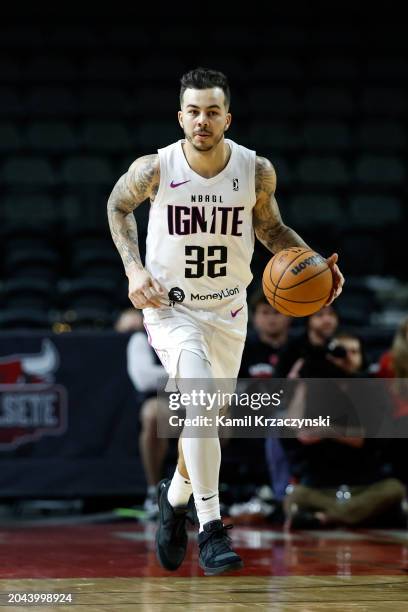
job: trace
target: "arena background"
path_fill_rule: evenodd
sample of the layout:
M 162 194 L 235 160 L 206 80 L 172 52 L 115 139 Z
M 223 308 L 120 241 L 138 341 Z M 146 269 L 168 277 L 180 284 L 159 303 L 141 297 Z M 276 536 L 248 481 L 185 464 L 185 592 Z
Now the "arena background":
M 124 496 L 135 502 L 142 498 L 145 485 L 137 450 L 137 399 L 125 372 L 126 337 L 119 337 L 111 328 L 120 311 L 129 306 L 126 279 L 107 227 L 106 202 L 114 183 L 134 159 L 182 137 L 176 120 L 180 74 L 198 65 L 220 69 L 230 77 L 233 121 L 229 136 L 272 160 L 278 175 L 277 199 L 283 216 L 315 249 L 327 256 L 337 250 L 347 285 L 336 305 L 343 325 L 356 330 L 365 339 L 371 361 L 388 348 L 398 323 L 407 314 L 406 233 L 407 72 L 405 24 L 394 13 L 386 15 L 344 3 L 313 3 L 313 8 L 291 4 L 265 12 L 261 5 L 249 11 L 205 9 L 193 19 L 182 6 L 141 15 L 138 9 L 85 11 L 74 9 L 9 9 L 0 27 L 0 331 L 0 378 L 2 393 L 32 394 L 32 402 L 41 404 L 42 393 L 49 392 L 59 420 L 47 423 L 38 420 L 11 426 L 3 411 L 0 428 L 0 495 L 5 502 L 39 497 L 93 500 L 98 508 Z M 224 459 L 222 480 L 230 485 L 262 484 L 268 476 L 254 446 L 245 459 L 233 447 Z M 270 254 L 257 242 L 252 269 L 257 282 Z M 144 245 L 148 216 L 147 204 L 137 210 L 140 244 Z M 303 321 L 296 321 L 291 333 L 300 333 Z

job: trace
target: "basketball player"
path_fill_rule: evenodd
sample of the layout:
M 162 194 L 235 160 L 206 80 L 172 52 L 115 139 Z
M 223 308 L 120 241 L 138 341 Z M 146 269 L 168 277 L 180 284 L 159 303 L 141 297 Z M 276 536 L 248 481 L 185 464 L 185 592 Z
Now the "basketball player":
M 308 246 L 292 229 L 283 224 L 275 197 L 276 174 L 270 161 L 226 138 L 225 134 L 231 123 L 229 86 L 226 77 L 220 72 L 198 68 L 184 75 L 181 80 L 179 123 L 186 137 L 152 154 L 138 158 L 115 185 L 108 202 L 108 214 L 112 236 L 122 258 L 129 281 L 129 298 L 135 307 L 144 311 L 144 320 L 152 343 L 170 377 L 175 379 L 181 393 L 188 379 L 237 379 L 247 328 L 246 288 L 251 280 L 250 264 L 254 246 L 254 234 L 273 254 L 291 246 Z M 189 438 L 182 436 L 179 442 L 179 461 L 172 480 L 161 481 L 158 492 L 160 516 L 156 543 L 159 562 L 167 570 L 176 570 L 184 560 L 187 544 L 185 523 L 190 496 L 193 494 L 199 520 L 199 563 L 207 576 L 242 567 L 242 559 L 231 549 L 231 542 L 220 516 L 218 485 L 221 457 L 219 437 Z M 147 198 L 151 202 L 144 267 L 139 254 L 137 231 L 133 210 Z M 337 253 L 327 260 L 333 272 L 334 284 L 331 300 L 339 295 L 344 280 L 336 264 Z

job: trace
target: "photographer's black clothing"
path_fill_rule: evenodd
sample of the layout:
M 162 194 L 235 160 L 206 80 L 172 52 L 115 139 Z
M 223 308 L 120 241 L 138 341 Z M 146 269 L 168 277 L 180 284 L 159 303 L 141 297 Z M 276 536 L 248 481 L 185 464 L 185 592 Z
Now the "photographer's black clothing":
M 323 355 L 325 351 L 322 347 L 311 344 L 307 334 L 306 333 L 299 337 L 292 339 L 281 351 L 276 373 L 276 377 L 281 378 L 286 378 L 295 363 L 299 358 L 308 359 L 309 357 L 313 359 L 318 358 Z
M 269 378 L 276 377 L 276 374 L 282 349 L 273 347 L 269 344 L 262 342 L 258 336 L 253 334 L 247 338 L 242 358 L 239 378 Z
M 384 460 L 383 450 L 384 440 L 365 439 L 362 448 L 357 448 L 329 439 L 324 439 L 314 444 L 304 444 L 294 439 L 282 439 L 282 444 L 287 454 L 292 474 L 298 483 L 314 488 L 337 487 L 343 484 L 351 485 L 368 485 L 390 476 L 389 470 Z

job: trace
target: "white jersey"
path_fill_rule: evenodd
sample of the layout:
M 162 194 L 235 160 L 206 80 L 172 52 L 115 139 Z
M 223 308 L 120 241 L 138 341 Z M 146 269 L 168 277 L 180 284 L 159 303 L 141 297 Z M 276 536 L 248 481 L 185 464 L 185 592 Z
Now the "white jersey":
M 246 289 L 252 278 L 250 267 L 254 246 L 254 236 L 252 212 L 256 200 L 255 189 L 255 152 L 248 149 L 230 140 L 224 139 L 231 149 L 230 158 L 225 168 L 213 178 L 204 178 L 191 169 L 184 154 L 182 140 L 158 150 L 160 165 L 160 185 L 150 210 L 146 247 L 146 268 L 168 292 L 170 305 L 179 304 L 194 310 L 228 309 L 235 305 L 245 303 Z

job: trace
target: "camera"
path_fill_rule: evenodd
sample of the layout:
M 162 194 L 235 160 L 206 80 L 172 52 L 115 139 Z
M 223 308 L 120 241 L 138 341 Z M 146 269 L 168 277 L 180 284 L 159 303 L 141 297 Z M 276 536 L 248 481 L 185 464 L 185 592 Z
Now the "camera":
M 326 350 L 326 355 L 331 355 L 332 357 L 339 358 L 344 358 L 347 356 L 347 352 L 345 348 L 341 345 L 337 345 L 335 341 L 332 341 L 327 345 Z

